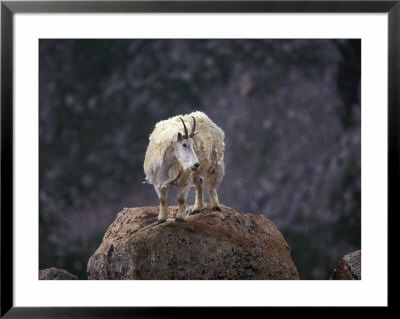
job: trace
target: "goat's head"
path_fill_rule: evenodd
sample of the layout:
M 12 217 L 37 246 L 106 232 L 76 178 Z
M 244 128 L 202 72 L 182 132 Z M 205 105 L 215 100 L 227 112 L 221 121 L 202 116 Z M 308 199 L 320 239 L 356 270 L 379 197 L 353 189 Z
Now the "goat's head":
M 184 169 L 191 168 L 194 172 L 200 166 L 199 162 L 193 147 L 193 137 L 198 132 L 195 132 L 196 122 L 194 117 L 192 116 L 193 120 L 193 124 L 192 129 L 189 135 L 185 123 L 181 117 L 178 117 L 181 119 L 184 129 L 184 134 L 178 132 L 174 146 L 174 152 L 176 157 Z

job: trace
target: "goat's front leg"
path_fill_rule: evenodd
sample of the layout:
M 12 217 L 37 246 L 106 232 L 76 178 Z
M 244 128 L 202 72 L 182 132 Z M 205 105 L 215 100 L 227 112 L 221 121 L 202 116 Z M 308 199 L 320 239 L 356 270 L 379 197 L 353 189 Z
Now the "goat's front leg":
M 203 206 L 203 180 L 202 176 L 198 175 L 199 176 L 194 176 L 193 181 L 196 188 L 196 198 L 195 203 L 193 208 L 192 213 L 193 214 L 200 212 Z
M 221 211 L 221 210 L 217 193 L 216 189 L 211 189 L 210 191 L 209 189 L 209 194 L 210 202 L 212 206 L 212 210 L 214 210 Z
M 158 218 L 158 222 L 159 224 L 164 222 L 167 220 L 168 212 L 167 200 L 168 194 L 168 187 L 155 187 L 157 193 L 159 198 L 160 204 L 160 208 Z
M 189 188 L 190 190 L 190 185 L 186 185 L 188 186 L 179 187 L 178 190 L 178 197 L 177 195 L 178 203 L 178 211 L 176 215 L 175 220 L 178 222 L 183 222 L 185 217 L 186 203 L 186 199 L 188 194 Z

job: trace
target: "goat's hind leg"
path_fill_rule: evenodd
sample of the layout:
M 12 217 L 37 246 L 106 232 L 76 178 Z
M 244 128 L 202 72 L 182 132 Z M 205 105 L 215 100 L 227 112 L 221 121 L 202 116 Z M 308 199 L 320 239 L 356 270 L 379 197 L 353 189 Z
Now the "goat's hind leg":
M 158 218 L 158 224 L 160 224 L 166 221 L 168 216 L 168 208 L 167 203 L 168 191 L 168 187 L 159 187 L 161 188 L 155 187 L 155 189 L 158 195 L 160 203 L 160 208 Z

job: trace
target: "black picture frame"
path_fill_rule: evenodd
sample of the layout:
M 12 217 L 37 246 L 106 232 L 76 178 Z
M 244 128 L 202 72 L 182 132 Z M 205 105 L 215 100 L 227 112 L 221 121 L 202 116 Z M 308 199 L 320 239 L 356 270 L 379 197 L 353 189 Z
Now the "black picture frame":
M 138 307 L 124 307 L 120 308 L 106 307 L 62 307 L 58 308 L 48 307 L 15 307 L 13 301 L 13 187 L 13 25 L 14 13 L 98 13 L 139 12 L 182 13 L 203 12 L 210 13 L 227 12 L 310 13 L 388 13 L 388 159 L 388 218 L 398 210 L 397 202 L 399 182 L 399 148 L 400 140 L 398 123 L 400 118 L 399 108 L 400 104 L 400 1 L 280 1 L 260 1 L 1 1 L 1 282 L 1 318 L 94 318 L 169 317 L 173 318 L 193 314 L 193 310 L 189 307 L 152 308 Z M 212 309 L 214 315 L 226 315 L 226 309 L 222 308 Z M 235 314 L 247 313 L 248 309 L 235 309 Z M 211 308 L 196 309 L 197 315 Z M 387 304 L 390 306 L 390 297 Z M 388 248 L 390 243 L 388 237 Z

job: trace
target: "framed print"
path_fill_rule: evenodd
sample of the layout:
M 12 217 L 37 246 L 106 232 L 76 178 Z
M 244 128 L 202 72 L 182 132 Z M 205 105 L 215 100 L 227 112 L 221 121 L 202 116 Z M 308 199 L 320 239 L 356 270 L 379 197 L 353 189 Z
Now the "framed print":
M 227 306 L 244 312 L 249 307 L 268 307 L 389 306 L 389 216 L 395 209 L 399 172 L 399 32 L 400 4 L 394 1 L 1 1 L 1 317 L 77 317 L 188 316 L 192 310 L 224 312 Z

